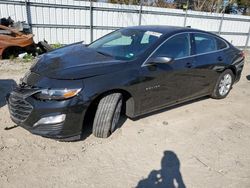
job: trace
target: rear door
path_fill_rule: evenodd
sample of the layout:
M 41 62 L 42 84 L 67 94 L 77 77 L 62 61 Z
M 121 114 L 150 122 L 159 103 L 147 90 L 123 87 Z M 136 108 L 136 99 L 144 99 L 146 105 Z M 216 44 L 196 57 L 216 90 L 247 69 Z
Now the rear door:
M 192 46 L 193 44 L 195 58 L 194 63 L 194 73 L 196 77 L 192 82 L 193 82 L 193 92 L 194 96 L 209 94 L 214 87 L 216 81 L 219 75 L 218 70 L 219 70 L 221 66 L 223 69 L 225 61 L 223 49 L 227 47 L 227 44 L 223 41 L 212 35 L 211 35 L 204 33 L 194 33 L 190 36 L 192 36 Z

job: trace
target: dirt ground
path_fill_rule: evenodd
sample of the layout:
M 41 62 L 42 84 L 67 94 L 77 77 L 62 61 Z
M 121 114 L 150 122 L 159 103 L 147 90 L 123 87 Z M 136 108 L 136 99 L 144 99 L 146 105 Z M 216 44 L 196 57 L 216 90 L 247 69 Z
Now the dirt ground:
M 235 85 L 228 97 L 223 100 L 215 100 L 207 98 L 173 108 L 162 111 L 135 121 L 128 119 L 124 122 L 123 126 L 107 139 L 99 139 L 90 134 L 84 140 L 76 142 L 60 142 L 33 135 L 19 127 L 8 130 L 4 129 L 15 125 L 10 119 L 4 97 L 7 91 L 11 89 L 31 64 L 27 63 L 10 63 L 6 61 L 0 61 L 0 187 L 89 187 L 107 188 L 148 187 L 170 187 L 219 188 L 223 187 L 230 188 L 250 188 L 250 182 L 250 78 L 246 76 L 250 74 L 250 61 L 245 64 L 243 75 L 239 83 Z

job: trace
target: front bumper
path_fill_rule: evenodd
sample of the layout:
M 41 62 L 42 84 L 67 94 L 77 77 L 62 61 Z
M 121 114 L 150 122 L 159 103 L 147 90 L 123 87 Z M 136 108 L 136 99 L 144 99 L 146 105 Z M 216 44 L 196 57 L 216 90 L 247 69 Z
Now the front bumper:
M 83 102 L 81 95 L 79 95 L 67 100 L 57 101 L 42 101 L 34 98 L 33 95 L 35 91 L 32 89 L 22 89 L 18 88 L 13 91 L 6 97 L 9 109 L 10 114 L 12 121 L 34 134 L 50 138 L 66 140 L 75 140 L 80 138 L 82 131 L 83 120 L 85 115 L 86 111 L 88 105 Z M 60 115 L 65 113 L 66 117 L 64 121 L 56 124 L 40 124 L 35 126 L 33 125 L 42 118 L 52 116 Z

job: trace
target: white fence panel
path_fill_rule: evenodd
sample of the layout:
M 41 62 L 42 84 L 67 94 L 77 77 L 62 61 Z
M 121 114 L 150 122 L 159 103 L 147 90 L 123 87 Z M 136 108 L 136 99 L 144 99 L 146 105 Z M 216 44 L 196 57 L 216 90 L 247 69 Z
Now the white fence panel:
M 222 32 L 238 32 L 247 33 L 249 29 L 250 25 L 250 22 L 236 21 L 224 20 L 223 23 L 222 28 Z
M 191 26 L 193 28 L 200 29 L 212 32 L 218 32 L 219 30 L 221 19 L 222 14 L 209 13 L 205 12 L 189 11 L 189 18 L 188 16 L 186 25 L 189 26 Z
M 222 35 L 220 36 L 224 38 L 236 46 L 244 46 L 246 42 L 247 36 L 232 35 Z
M 18 20 L 27 21 L 26 16 L 26 10 L 24 5 L 19 5 L 5 4 L 1 4 L 0 7 L 0 17 L 3 18 L 1 17 L 6 17 L 10 16 L 13 18 L 11 19 Z
M 0 0 L 0 17 L 6 17 L 10 16 L 16 21 L 25 21 L 32 26 L 32 30 L 35 35 L 35 42 L 45 39 L 50 43 L 59 43 L 66 44 L 84 40 L 87 43 L 91 42 L 91 38 L 96 39 L 112 31 L 121 27 L 132 26 L 139 24 L 140 15 L 139 14 L 140 6 L 132 5 L 125 5 L 95 2 L 92 3 L 92 11 L 90 11 L 90 1 L 74 0 L 29 0 L 27 6 L 25 6 L 25 0 Z M 232 15 L 224 15 L 222 24 L 221 25 L 222 14 L 211 13 L 192 11 L 185 11 L 177 9 L 172 9 L 144 6 L 142 7 L 141 22 L 142 25 L 153 25 L 190 26 L 193 28 L 201 29 L 217 33 L 235 45 L 243 47 L 247 43 L 250 48 L 250 41 L 247 41 L 250 25 L 250 16 Z
M 154 14 L 150 14 L 150 13 L 142 15 L 142 25 L 162 25 L 179 26 L 183 26 L 184 24 L 184 16 L 185 12 L 182 10 L 175 9 L 171 9 L 152 7 L 143 7 L 143 11 L 153 11 L 161 13 L 160 15 Z M 169 13 L 173 13 L 178 14 L 183 16 L 176 16 L 167 14 Z

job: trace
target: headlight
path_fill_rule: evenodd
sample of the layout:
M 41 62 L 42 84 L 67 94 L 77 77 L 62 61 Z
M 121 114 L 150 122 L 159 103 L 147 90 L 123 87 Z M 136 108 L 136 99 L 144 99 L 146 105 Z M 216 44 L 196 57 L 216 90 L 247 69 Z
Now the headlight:
M 40 56 L 35 59 L 33 64 L 31 65 L 30 70 L 34 68 L 38 62 L 40 58 Z
M 75 96 L 82 90 L 80 89 L 46 89 L 42 90 L 34 95 L 37 98 L 43 100 L 62 100 L 74 97 Z

